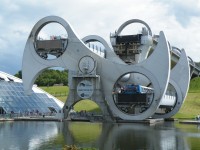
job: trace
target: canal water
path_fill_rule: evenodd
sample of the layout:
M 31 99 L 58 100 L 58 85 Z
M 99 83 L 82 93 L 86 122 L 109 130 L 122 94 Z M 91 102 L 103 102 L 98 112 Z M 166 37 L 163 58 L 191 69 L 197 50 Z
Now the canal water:
M 190 125 L 180 124 L 177 122 L 168 122 L 160 123 L 155 125 L 133 124 L 129 123 L 125 124 L 111 123 L 98 123 L 76 122 L 36 122 L 32 121 L 28 122 L 18 121 L 13 122 L 0 122 L 0 150 L 61 150 L 66 149 L 67 146 L 75 146 L 83 150 L 151 150 L 200 150 L 200 126 L 194 125 Z

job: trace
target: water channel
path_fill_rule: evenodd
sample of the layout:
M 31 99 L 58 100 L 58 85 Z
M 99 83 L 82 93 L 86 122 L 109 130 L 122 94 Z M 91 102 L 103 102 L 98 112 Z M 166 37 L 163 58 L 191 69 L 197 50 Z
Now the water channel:
M 194 125 L 190 125 L 180 124 L 177 122 L 166 122 L 153 125 L 135 124 L 129 123 L 125 124 L 111 123 L 99 123 L 77 122 L 45 122 L 25 121 L 27 122 L 19 121 L 13 122 L 0 122 L 0 150 L 63 150 L 66 146 L 70 146 L 74 145 L 82 149 L 103 150 L 191 150 L 200 150 L 200 126 Z

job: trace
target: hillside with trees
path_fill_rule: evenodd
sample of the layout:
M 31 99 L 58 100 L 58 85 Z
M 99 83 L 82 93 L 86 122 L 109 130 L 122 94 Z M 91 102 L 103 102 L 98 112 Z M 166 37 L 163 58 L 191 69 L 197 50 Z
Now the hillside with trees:
M 47 70 L 46 70 L 39 75 L 36 80 L 35 83 L 36 84 L 39 86 L 49 86 L 58 85 L 62 84 L 60 85 L 66 85 L 64 86 L 68 85 L 68 71 L 66 70 L 59 70 L 49 69 Z M 19 72 L 15 74 L 16 77 L 21 78 L 22 78 L 22 71 L 17 71 Z

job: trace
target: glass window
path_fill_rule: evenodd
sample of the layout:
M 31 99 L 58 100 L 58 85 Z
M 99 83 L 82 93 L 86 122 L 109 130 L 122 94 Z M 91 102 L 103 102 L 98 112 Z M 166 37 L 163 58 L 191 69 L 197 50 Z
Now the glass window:
M 53 107 L 56 109 L 62 109 L 55 103 L 54 99 L 50 98 L 44 93 L 33 93 L 32 95 L 28 96 L 24 93 L 23 84 L 21 83 L 14 82 L 0 81 L 0 106 L 5 108 L 5 111 L 9 112 L 12 111 L 18 112 L 21 111 L 23 112 L 28 111 L 39 110 L 39 112 L 49 112 L 51 111 L 47 108 L 49 107 Z

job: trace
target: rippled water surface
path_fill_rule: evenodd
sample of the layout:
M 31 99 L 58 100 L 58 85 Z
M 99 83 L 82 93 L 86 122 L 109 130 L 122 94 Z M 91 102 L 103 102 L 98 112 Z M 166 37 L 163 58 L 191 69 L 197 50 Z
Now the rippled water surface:
M 31 121 L 29 122 L 18 121 L 14 122 L 0 122 L 0 150 L 41 150 L 50 149 L 57 150 L 64 149 L 68 146 L 75 146 L 81 149 L 88 149 L 111 150 L 155 150 L 189 150 L 187 149 L 196 150 L 200 150 L 200 126 L 194 125 L 185 125 L 177 123 L 171 122 L 167 122 L 154 125 L 133 124 L 129 123 L 127 124 L 97 123 L 75 122 L 37 122 Z

